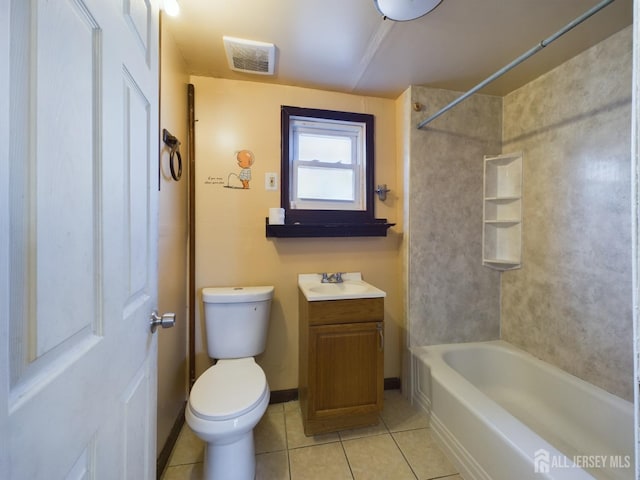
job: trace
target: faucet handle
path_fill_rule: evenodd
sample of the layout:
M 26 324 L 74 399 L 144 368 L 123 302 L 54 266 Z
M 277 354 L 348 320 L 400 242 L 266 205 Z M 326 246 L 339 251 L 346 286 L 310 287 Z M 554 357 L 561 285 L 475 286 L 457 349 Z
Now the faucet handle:
M 319 274 L 322 275 L 321 282 L 322 282 L 326 283 L 328 280 L 328 273 L 324 272 Z
M 340 282 L 339 283 L 343 281 L 342 278 L 342 276 L 344 272 L 337 272 L 333 275 L 335 275 L 335 278 L 336 282 Z

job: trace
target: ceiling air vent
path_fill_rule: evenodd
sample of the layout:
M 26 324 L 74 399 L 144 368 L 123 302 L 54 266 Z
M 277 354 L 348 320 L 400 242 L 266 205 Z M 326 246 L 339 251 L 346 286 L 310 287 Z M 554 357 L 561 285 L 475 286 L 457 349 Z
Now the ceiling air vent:
M 229 65 L 232 70 L 240 72 L 267 75 L 274 75 L 274 70 L 275 48 L 275 44 L 253 41 L 225 36 L 223 36 L 223 40 Z

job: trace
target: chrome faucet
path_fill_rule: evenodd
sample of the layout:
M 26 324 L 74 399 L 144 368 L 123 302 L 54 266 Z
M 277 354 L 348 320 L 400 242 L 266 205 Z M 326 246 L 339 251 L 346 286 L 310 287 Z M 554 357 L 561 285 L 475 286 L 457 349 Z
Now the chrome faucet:
M 343 272 L 338 272 L 330 274 L 326 273 L 322 273 L 321 283 L 343 283 L 343 281 L 342 276 Z

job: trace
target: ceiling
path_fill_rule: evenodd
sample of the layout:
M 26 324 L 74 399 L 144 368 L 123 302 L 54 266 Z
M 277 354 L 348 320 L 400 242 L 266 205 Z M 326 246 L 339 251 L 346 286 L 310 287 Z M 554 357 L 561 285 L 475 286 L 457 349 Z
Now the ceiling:
M 597 4 L 599 0 L 445 0 L 433 11 L 420 19 L 404 22 L 385 21 L 370 0 L 180 0 L 181 12 L 177 18 L 163 16 L 163 21 L 173 36 L 183 56 L 190 74 L 232 79 L 293 85 L 365 95 L 395 98 L 410 85 L 422 85 L 465 92 Z M 505 95 L 632 23 L 633 0 L 617 0 L 481 91 L 486 94 Z M 222 39 L 223 35 L 276 44 L 275 76 L 267 76 L 234 72 L 228 66 Z

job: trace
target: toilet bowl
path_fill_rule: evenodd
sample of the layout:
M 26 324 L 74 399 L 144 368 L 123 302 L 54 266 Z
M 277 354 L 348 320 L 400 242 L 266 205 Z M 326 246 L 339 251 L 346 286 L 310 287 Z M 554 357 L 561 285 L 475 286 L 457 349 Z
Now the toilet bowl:
M 218 360 L 216 364 L 205 371 L 193 385 L 185 413 L 185 420 L 194 433 L 206 443 L 204 466 L 204 480 L 253 480 L 255 476 L 255 454 L 253 430 L 264 414 L 270 400 L 270 392 L 264 371 L 255 363 L 254 356 L 264 351 L 268 326 L 269 313 L 274 287 L 228 287 L 206 288 L 202 290 L 208 351 L 210 357 Z
M 270 393 L 264 372 L 255 362 L 253 357 L 228 360 L 221 360 L 202 374 L 193 386 L 185 414 L 187 423 L 197 436 L 207 443 L 205 455 L 205 480 L 227 479 L 232 480 L 252 480 L 255 475 L 255 454 L 253 436 L 253 430 L 264 414 L 269 402 Z

